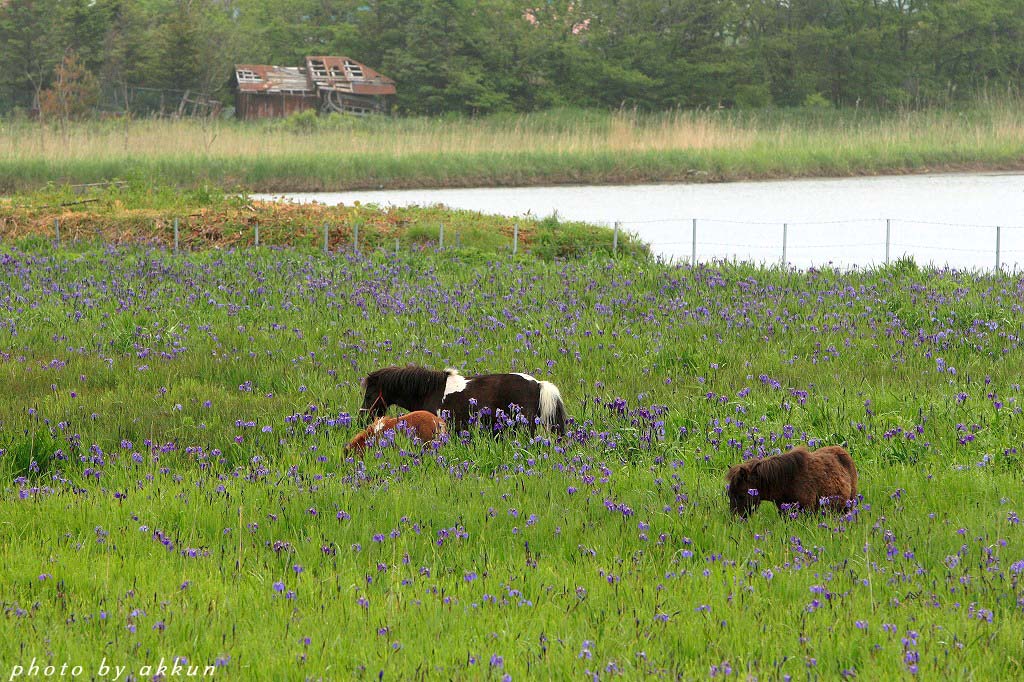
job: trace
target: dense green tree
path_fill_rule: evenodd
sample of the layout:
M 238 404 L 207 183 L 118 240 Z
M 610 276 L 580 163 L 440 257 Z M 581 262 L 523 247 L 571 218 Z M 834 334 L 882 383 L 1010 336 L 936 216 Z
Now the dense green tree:
M 199 24 L 199 18 L 194 11 L 190 2 L 179 0 L 169 11 L 154 33 L 154 48 L 147 79 L 141 84 L 181 91 L 199 87 L 201 67 L 202 68 Z
M 55 66 L 60 60 L 63 52 L 61 48 L 58 33 L 59 26 L 54 20 L 60 5 L 57 0 L 10 0 L 0 7 L 0 87 L 3 93 L 4 103 L 0 110 L 8 110 L 14 107 L 30 108 L 37 105 L 39 94 L 48 84 Z
M 99 70 L 105 60 L 107 48 L 105 41 L 111 26 L 116 5 L 108 0 L 62 0 L 56 29 L 59 43 L 63 53 L 73 52 L 81 67 L 94 72 Z
M 103 88 L 101 98 L 102 108 L 114 111 L 130 109 L 133 96 L 130 86 L 143 84 L 146 80 L 146 70 L 149 58 L 146 18 L 136 2 L 129 0 L 104 0 L 110 18 L 103 39 L 104 50 L 101 64 L 94 70 Z
M 501 12 L 502 6 L 496 3 L 480 3 L 473 0 L 428 0 L 412 3 L 385 0 L 371 5 L 358 25 L 365 36 L 375 36 L 381 51 L 376 67 L 400 83 L 398 102 L 400 110 L 424 113 L 437 113 L 448 111 L 489 112 L 512 107 L 509 94 L 500 84 L 515 87 L 501 69 L 511 67 L 511 56 L 507 49 L 509 42 L 499 39 L 506 31 L 496 17 L 519 20 Z M 377 56 L 370 46 L 356 57 L 363 61 Z
M 958 2 L 921 2 L 918 25 L 923 45 L 920 56 L 930 78 L 926 81 L 926 94 L 932 97 L 955 97 L 957 90 L 976 90 L 980 88 L 1000 88 L 1012 82 L 1019 88 L 1024 71 L 1024 3 L 999 0 L 974 0 Z
M 398 81 L 397 111 L 410 114 L 481 113 L 534 110 L 557 106 L 638 108 L 800 106 L 806 103 L 882 107 L 943 103 L 1024 86 L 1024 0 L 392 0 L 0 0 L 0 112 L 30 105 L 51 82 L 55 66 L 69 49 L 101 81 L 105 102 L 122 102 L 141 86 L 173 97 L 183 89 L 227 98 L 233 63 L 301 64 L 306 55 L 346 55 L 365 63 Z

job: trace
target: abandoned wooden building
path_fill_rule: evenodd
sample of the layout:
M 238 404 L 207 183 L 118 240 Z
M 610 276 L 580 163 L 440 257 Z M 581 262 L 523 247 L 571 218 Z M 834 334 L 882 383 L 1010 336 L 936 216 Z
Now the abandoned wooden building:
M 235 116 L 241 120 L 282 117 L 310 109 L 322 112 L 335 112 L 362 115 L 388 112 L 390 105 L 390 97 L 396 94 L 395 81 L 348 57 L 310 56 L 305 58 L 305 65 L 298 67 L 242 64 L 236 65 L 232 81 L 235 91 Z

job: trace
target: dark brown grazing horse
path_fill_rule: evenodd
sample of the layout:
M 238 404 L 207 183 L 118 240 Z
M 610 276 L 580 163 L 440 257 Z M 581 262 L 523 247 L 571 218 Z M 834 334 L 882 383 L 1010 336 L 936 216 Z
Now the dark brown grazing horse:
M 449 368 L 442 371 L 411 365 L 404 367 L 388 367 L 371 372 L 363 381 L 365 393 L 361 412 L 371 419 L 383 416 L 390 405 L 394 404 L 409 410 L 424 410 L 444 416 L 455 429 L 462 430 L 475 422 L 497 431 L 516 422 L 525 423 L 532 432 L 539 423 L 558 435 L 565 431 L 566 411 L 558 388 L 550 382 L 538 380 L 528 374 L 512 373 L 463 377 L 457 369 Z
M 726 476 L 731 511 L 745 518 L 763 501 L 773 501 L 782 513 L 784 505 L 798 505 L 801 510 L 827 509 L 838 512 L 857 496 L 857 472 L 850 454 L 841 446 L 829 446 L 811 452 L 800 446 L 788 452 L 735 465 L 730 468 Z
M 415 411 L 398 417 L 382 417 L 378 419 L 352 439 L 346 446 L 346 450 L 361 451 L 365 449 L 369 441 L 383 437 L 389 431 L 394 431 L 396 435 L 403 434 L 424 444 L 432 441 L 439 440 L 447 433 L 445 422 L 434 414 L 424 411 Z

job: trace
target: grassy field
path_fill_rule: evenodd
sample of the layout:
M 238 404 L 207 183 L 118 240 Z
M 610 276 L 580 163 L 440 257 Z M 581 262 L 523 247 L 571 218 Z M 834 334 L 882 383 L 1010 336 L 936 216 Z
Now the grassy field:
M 1020 115 L 1021 101 L 984 101 L 969 109 L 892 112 L 809 110 L 749 112 L 706 111 L 651 114 L 565 110 L 477 119 L 407 119 L 319 117 L 308 113 L 284 120 L 253 122 L 216 121 L 116 120 L 57 126 L 14 120 L 0 122 L 0 192 L 18 192 L 54 183 L 86 183 L 117 179 L 144 179 L 190 187 L 209 183 L 251 191 L 328 190 L 412 187 L 704 181 L 801 176 L 822 176 L 1024 167 L 1024 127 Z
M 85 189 L 57 185 L 0 199 L 0 239 L 43 246 L 84 241 L 174 247 L 175 223 L 178 225 L 179 250 L 244 248 L 249 246 L 325 248 L 331 251 L 393 251 L 432 249 L 439 245 L 459 248 L 463 255 L 529 254 L 539 259 L 572 258 L 595 254 L 646 256 L 650 248 L 632 234 L 624 232 L 616 238 L 609 228 L 560 219 L 556 216 L 510 218 L 436 206 L 384 207 L 361 205 L 294 204 L 287 201 L 255 201 L 244 194 L 225 192 L 207 186 L 181 191 L 169 186 L 140 181 Z
M 798 272 L 724 264 L 670 267 L 646 260 L 512 260 L 456 251 L 326 256 L 310 250 L 247 249 L 184 255 L 122 247 L 24 250 L 8 242 L 0 256 L 0 376 L 6 399 L 0 403 L 0 561 L 7 577 L 0 588 L 0 674 L 7 678 L 31 665 L 80 666 L 85 677 L 119 665 L 142 680 L 177 659 L 232 679 L 833 679 L 1014 679 L 1022 676 L 1024 542 L 1022 534 L 1020 346 L 1024 290 L 1013 276 L 922 270 L 907 261 L 878 270 Z M 567 440 L 471 434 L 425 452 L 407 444 L 348 457 L 340 448 L 357 429 L 350 419 L 360 403 L 359 379 L 375 367 L 410 362 L 475 372 L 520 371 L 558 383 L 575 420 Z M 846 443 L 859 467 L 863 500 L 845 516 L 785 518 L 765 505 L 746 522 L 729 517 L 722 478 L 729 464 L 803 444 Z

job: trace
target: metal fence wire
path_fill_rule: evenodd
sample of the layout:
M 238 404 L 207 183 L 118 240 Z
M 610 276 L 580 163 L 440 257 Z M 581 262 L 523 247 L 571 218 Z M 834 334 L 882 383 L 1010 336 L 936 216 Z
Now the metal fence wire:
M 895 249 L 905 256 L 928 252 L 934 253 L 991 254 L 994 269 L 1002 270 L 1005 256 L 1024 253 L 1024 225 L 996 225 L 879 218 L 858 218 L 847 220 L 775 222 L 730 220 L 713 218 L 675 218 L 650 220 L 619 220 L 606 223 L 614 230 L 613 245 L 618 243 L 618 234 L 621 230 L 652 232 L 651 226 L 665 225 L 668 238 L 643 238 L 653 251 L 674 257 L 688 258 L 690 263 L 697 263 L 699 255 L 721 258 L 739 256 L 738 248 L 768 256 L 775 251 L 781 264 L 787 265 L 793 251 L 818 251 L 858 249 L 867 256 L 863 264 L 882 262 L 887 265 L 892 261 Z M 1013 235 L 1013 247 L 1007 249 L 1003 239 Z M 708 252 L 709 248 L 714 254 L 698 253 L 698 248 Z M 914 241 L 924 238 L 930 243 Z
M 777 253 L 779 264 L 790 265 L 789 256 L 794 251 L 822 252 L 857 249 L 868 255 L 858 265 L 881 262 L 887 265 L 891 262 L 895 248 L 905 256 L 923 252 L 973 254 L 992 254 L 995 270 L 1002 270 L 1005 264 L 1004 257 L 1011 254 L 1024 254 L 1024 225 L 994 225 L 872 218 L 810 222 L 806 221 L 780 222 L 742 221 L 707 218 L 605 221 L 604 225 L 612 229 L 612 256 L 618 256 L 621 232 L 658 224 L 671 228 L 673 235 L 686 238 L 642 239 L 657 255 L 666 255 L 671 258 L 688 256 L 689 263 L 698 263 L 698 247 L 714 252 L 701 254 L 710 259 L 740 257 L 739 249 L 756 252 L 771 263 L 771 252 Z M 520 231 L 517 221 L 513 226 L 509 248 L 512 255 L 518 254 Z M 903 240 L 900 235 L 922 236 L 922 228 L 935 238 L 930 244 Z M 180 235 L 179 218 L 173 220 L 173 253 L 180 251 Z M 359 224 L 354 224 L 351 230 L 353 251 L 360 251 Z M 331 226 L 323 223 L 323 252 L 329 252 Z M 441 222 L 437 228 L 437 248 L 445 248 L 445 226 Z M 54 222 L 54 245 L 61 246 L 61 222 L 57 218 Z M 257 222 L 253 226 L 253 246 L 260 247 L 260 227 Z M 452 244 L 449 237 L 449 246 L 462 246 L 457 230 Z M 1010 249 L 1004 246 L 1004 236 L 1015 238 Z M 399 253 L 400 241 L 395 238 L 395 255 Z M 964 246 L 965 240 L 970 240 L 976 246 Z M 677 248 L 688 246 L 689 253 Z M 828 235 L 844 238 L 829 240 Z

